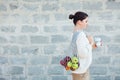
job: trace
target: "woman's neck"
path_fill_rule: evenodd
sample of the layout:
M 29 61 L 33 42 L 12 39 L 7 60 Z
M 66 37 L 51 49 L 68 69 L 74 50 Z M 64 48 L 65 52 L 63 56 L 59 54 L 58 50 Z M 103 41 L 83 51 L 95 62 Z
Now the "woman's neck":
M 83 30 L 81 26 L 79 25 L 77 25 L 74 27 L 74 31 L 76 31 Z

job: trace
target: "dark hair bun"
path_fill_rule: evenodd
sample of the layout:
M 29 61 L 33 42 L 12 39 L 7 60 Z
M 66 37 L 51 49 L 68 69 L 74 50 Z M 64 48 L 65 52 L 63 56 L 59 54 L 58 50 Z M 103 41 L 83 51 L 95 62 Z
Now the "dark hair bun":
M 69 17 L 69 19 L 73 19 L 74 17 L 74 15 L 70 14 Z

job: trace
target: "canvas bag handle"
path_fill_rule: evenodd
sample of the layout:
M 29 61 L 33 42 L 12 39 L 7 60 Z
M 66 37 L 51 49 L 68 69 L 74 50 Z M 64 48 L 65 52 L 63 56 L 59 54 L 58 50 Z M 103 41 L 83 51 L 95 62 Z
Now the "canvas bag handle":
M 77 55 L 78 52 L 76 42 L 77 38 L 80 33 L 80 31 L 76 31 L 78 32 L 74 32 L 72 38 L 70 47 L 72 51 L 72 55 L 78 57 L 78 53 Z

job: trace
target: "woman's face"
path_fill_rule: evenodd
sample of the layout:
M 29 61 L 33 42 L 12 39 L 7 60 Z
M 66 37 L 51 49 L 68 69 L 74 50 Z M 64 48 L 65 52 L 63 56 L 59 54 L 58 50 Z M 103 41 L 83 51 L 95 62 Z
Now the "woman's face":
M 87 27 L 88 21 L 88 17 L 83 20 L 79 22 L 81 23 L 79 23 L 82 28 L 85 29 Z

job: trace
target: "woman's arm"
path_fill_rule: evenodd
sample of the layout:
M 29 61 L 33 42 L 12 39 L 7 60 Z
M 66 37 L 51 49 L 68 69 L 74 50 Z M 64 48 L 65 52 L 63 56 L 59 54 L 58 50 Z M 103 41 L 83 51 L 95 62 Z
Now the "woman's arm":
M 89 42 L 92 46 L 93 49 L 97 48 L 97 47 L 92 36 L 87 36 Z

